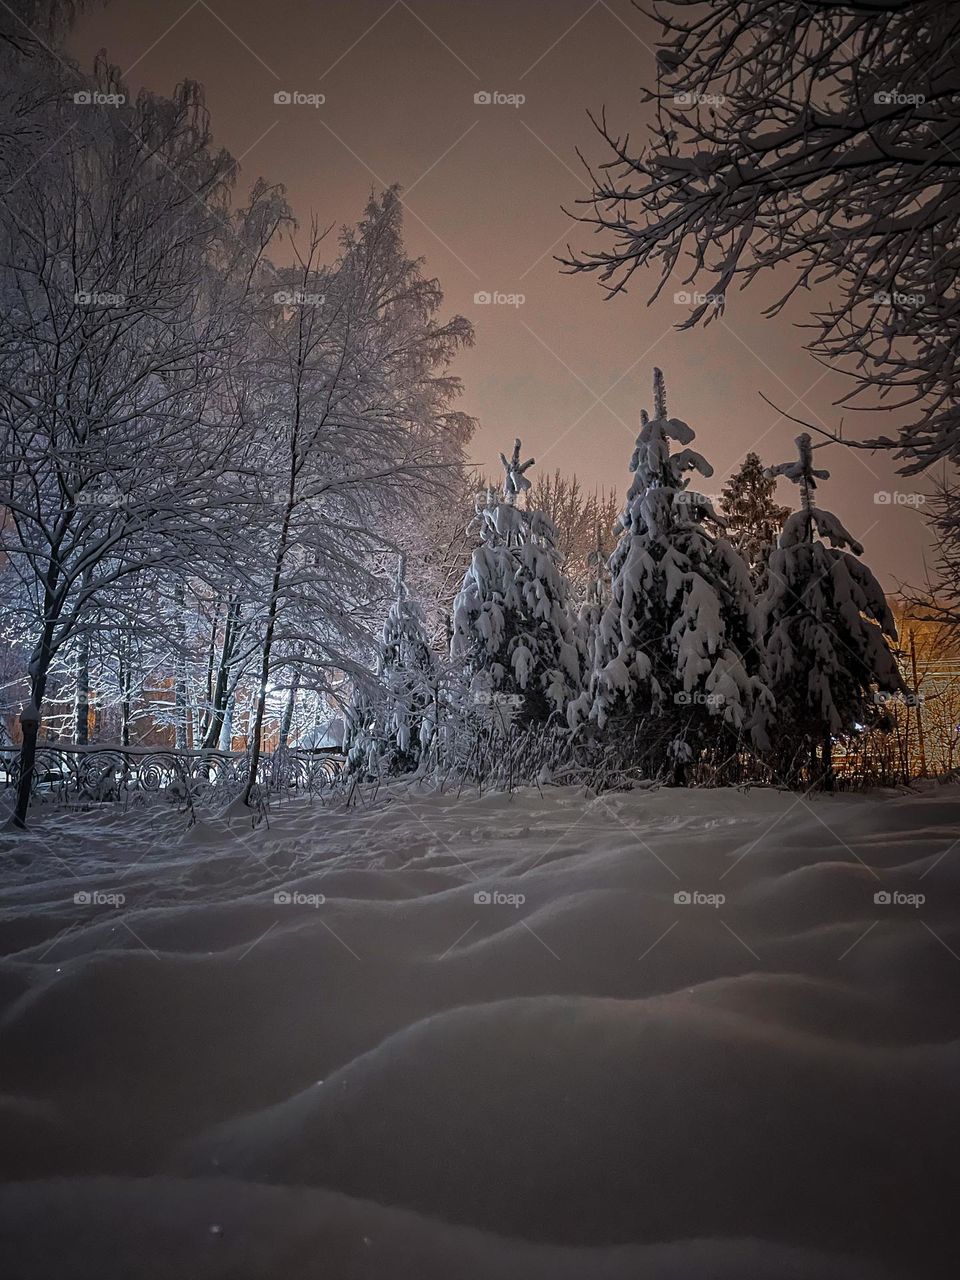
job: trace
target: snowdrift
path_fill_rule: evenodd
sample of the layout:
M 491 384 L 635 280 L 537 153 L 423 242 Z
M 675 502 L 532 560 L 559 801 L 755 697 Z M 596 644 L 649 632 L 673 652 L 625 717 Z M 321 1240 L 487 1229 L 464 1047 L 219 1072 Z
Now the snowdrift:
M 567 1277 L 876 1277 L 953 1275 L 960 1062 L 957 1003 L 960 787 L 909 795 L 804 797 L 780 792 L 636 792 L 598 798 L 565 788 L 458 798 L 397 787 L 357 812 L 287 802 L 256 832 L 235 815 L 192 828 L 170 810 L 41 816 L 29 836 L 6 838 L 0 937 L 0 1168 L 0 1254 L 9 1277 Z

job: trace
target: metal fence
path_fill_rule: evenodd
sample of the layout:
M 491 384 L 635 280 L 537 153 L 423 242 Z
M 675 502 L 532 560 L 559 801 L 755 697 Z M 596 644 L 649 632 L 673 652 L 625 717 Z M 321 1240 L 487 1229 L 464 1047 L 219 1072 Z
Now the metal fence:
M 108 803 L 153 796 L 194 806 L 231 799 L 246 787 L 250 763 L 249 753 L 148 747 L 125 747 L 113 744 L 81 746 L 45 743 L 38 746 L 32 785 L 34 802 L 67 803 L 75 802 Z M 287 794 L 324 795 L 340 778 L 344 762 L 341 754 L 328 750 L 282 749 L 260 757 L 256 782 L 260 796 Z M 9 746 L 0 748 L 0 794 L 17 786 L 19 766 L 19 748 Z

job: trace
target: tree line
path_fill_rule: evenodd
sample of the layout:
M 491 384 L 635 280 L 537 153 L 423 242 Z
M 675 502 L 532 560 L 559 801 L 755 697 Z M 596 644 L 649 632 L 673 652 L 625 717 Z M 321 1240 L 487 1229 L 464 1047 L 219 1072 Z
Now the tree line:
M 644 411 L 630 466 L 634 478 L 616 524 L 612 555 L 597 557 L 594 582 L 579 600 L 567 575 L 553 520 L 531 500 L 533 458 L 523 461 L 519 439 L 504 464 L 503 487 L 480 496 L 471 527 L 475 549 L 453 604 L 449 656 L 439 659 L 429 645 L 424 615 L 399 572 L 395 600 L 383 631 L 376 682 L 359 684 L 348 714 L 348 765 L 358 776 L 377 777 L 469 766 L 470 733 L 485 724 L 504 752 L 515 729 L 554 733 L 560 766 L 597 762 L 611 771 L 686 784 L 708 773 L 715 782 L 771 778 L 790 785 L 832 785 L 835 741 L 873 727 L 892 727 L 889 702 L 908 693 L 896 657 L 897 631 L 884 592 L 861 557 L 864 548 L 818 500 L 818 487 L 830 474 L 814 464 L 814 445 L 806 433 L 797 439 L 797 458 L 767 468 L 751 453 L 725 487 L 721 503 L 691 485 L 714 475 L 688 424 L 668 412 L 664 378 L 655 370 L 652 413 Z M 798 486 L 799 508 L 792 512 L 776 503 L 774 492 L 779 475 Z
M 184 82 L 169 99 L 143 90 L 136 98 L 103 57 L 88 78 L 42 41 L 20 42 L 13 14 L 0 38 L 4 99 L 0 228 L 0 499 L 4 638 L 26 667 L 15 823 L 25 822 L 51 679 L 72 668 L 77 684 L 76 737 L 86 735 L 91 662 L 108 662 L 118 694 L 122 738 L 128 740 L 137 686 L 163 672 L 174 690 L 178 743 L 186 741 L 187 656 L 198 625 L 209 633 L 209 694 L 195 746 L 227 741 L 240 673 L 253 688 L 248 791 L 253 791 L 269 693 L 276 684 L 322 693 L 363 665 L 364 648 L 383 596 L 379 560 L 416 526 L 416 512 L 462 468 L 473 421 L 455 407 L 461 389 L 449 363 L 474 336 L 463 317 L 441 318 L 442 291 L 404 247 L 401 203 L 394 189 L 372 196 L 355 226 L 298 230 L 282 189 L 259 180 L 241 193 L 236 161 L 215 145 L 201 87 Z

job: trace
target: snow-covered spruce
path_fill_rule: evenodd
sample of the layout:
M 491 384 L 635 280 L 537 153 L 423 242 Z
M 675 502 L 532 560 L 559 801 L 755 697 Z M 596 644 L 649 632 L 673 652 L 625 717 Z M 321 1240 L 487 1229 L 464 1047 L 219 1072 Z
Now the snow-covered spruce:
M 400 557 L 396 579 L 395 596 L 384 625 L 377 653 L 377 682 L 369 691 L 357 684 L 347 715 L 346 745 L 348 770 L 378 776 L 398 775 L 415 771 L 436 730 L 437 670 L 436 658 L 430 646 L 424 612 L 411 595 L 405 579 L 405 556 Z
M 874 689 L 889 694 L 905 690 L 891 645 L 896 643 L 897 631 L 882 589 L 871 570 L 858 558 L 864 550 L 833 513 L 816 507 L 813 496 L 819 479 L 829 478 L 829 471 L 813 469 L 810 435 L 798 436 L 799 459 L 770 468 L 770 476 L 783 475 L 801 487 L 802 508 L 788 518 L 769 562 L 769 584 L 760 604 L 767 665 L 785 733 L 778 752 L 783 770 L 796 782 L 809 762 L 812 779 L 830 775 L 833 739 L 879 718 Z
M 520 440 L 516 440 L 512 458 L 500 457 L 506 472 L 502 498 L 490 491 L 477 507 L 475 528 L 479 541 L 454 604 L 451 656 L 463 664 L 467 687 L 466 698 L 480 704 L 495 698 L 516 704 L 521 722 L 544 720 L 562 711 L 579 689 L 581 661 L 568 584 L 556 542 L 556 528 L 543 512 L 518 508 L 515 498 L 531 486 L 525 474 L 534 460 L 520 464 Z
M 611 596 L 600 618 L 590 685 L 567 709 L 571 728 L 593 721 L 609 740 L 634 732 L 645 717 L 656 716 L 667 735 L 666 746 L 680 776 L 702 748 L 716 738 L 719 727 L 750 736 L 753 746 L 765 748 L 773 702 L 764 677 L 758 622 L 749 572 L 740 554 L 722 534 L 724 522 L 706 497 L 688 488 L 690 471 L 708 478 L 713 468 L 690 446 L 695 433 L 684 421 L 668 417 L 663 374 L 654 370 L 654 417 L 644 414 L 630 466 L 634 477 L 620 521 L 622 533 L 610 562 Z M 648 743 L 649 755 L 660 752 L 662 766 L 663 736 L 659 729 Z

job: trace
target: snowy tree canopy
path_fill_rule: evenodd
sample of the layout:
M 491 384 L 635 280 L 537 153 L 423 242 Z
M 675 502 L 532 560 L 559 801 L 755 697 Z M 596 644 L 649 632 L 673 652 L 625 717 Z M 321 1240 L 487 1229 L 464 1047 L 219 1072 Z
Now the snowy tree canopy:
M 17 127 L 0 135 L 0 163 L 18 174 L 0 203 L 0 464 L 5 512 L 0 534 L 5 633 L 24 656 L 27 709 L 45 716 L 47 696 L 75 681 L 74 733 L 85 743 L 91 712 L 91 670 L 109 668 L 127 737 L 136 683 L 147 698 L 166 684 L 173 696 L 156 721 L 174 725 L 176 747 L 229 745 L 237 698 L 244 689 L 251 795 L 272 698 L 286 700 L 275 733 L 284 746 L 301 689 L 320 699 L 363 663 L 383 616 L 377 561 L 420 500 L 460 468 L 473 421 L 452 407 L 461 390 L 448 365 L 473 334 L 463 317 L 438 318 L 443 291 L 404 247 L 401 203 L 394 188 L 371 197 L 360 221 L 328 246 L 314 223 L 306 241 L 282 244 L 283 267 L 267 256 L 292 233 L 292 215 L 280 191 L 258 181 L 235 209 L 236 162 L 214 144 L 201 87 L 184 82 L 169 99 L 143 91 L 134 99 L 117 71 L 101 58 L 88 78 L 65 61 L 0 43 L 0 59 L 11 72 L 0 93 Z M 29 802 L 39 722 L 24 719 L 16 820 L 23 822 Z
M 777 547 L 770 557 L 768 587 L 760 605 L 768 667 L 790 753 L 795 751 L 798 736 L 813 748 L 825 743 L 821 769 L 830 769 L 829 740 L 876 717 L 872 691 L 902 692 L 904 687 L 891 646 L 898 639 L 895 624 L 881 587 L 868 567 L 859 558 L 863 549 L 834 514 L 813 505 L 817 479 L 829 479 L 829 471 L 813 468 L 810 436 L 798 436 L 798 460 L 769 469 L 773 473 L 786 475 L 800 488 L 803 506 L 786 520 Z
M 943 458 L 960 459 L 957 278 L 960 210 L 956 155 L 960 116 L 960 89 L 955 52 L 960 35 L 960 10 L 954 0 L 879 0 L 875 3 L 796 0 L 664 0 L 655 7 L 663 29 L 656 65 L 649 58 L 646 100 L 656 106 L 649 145 L 612 131 L 604 115 L 595 122 L 608 155 L 595 171 L 583 223 L 601 233 L 601 247 L 578 254 L 565 263 L 570 270 L 596 272 L 610 293 L 622 291 L 643 265 L 656 268 L 661 289 L 700 281 L 703 297 L 681 328 L 709 321 L 722 313 L 730 294 L 766 271 L 788 265 L 786 293 L 767 313 L 776 316 L 795 293 L 825 285 L 813 315 L 812 353 L 852 375 L 852 389 L 841 399 L 859 408 L 904 406 L 913 417 L 896 440 L 881 437 L 870 444 L 899 445 L 905 471 L 916 472 Z
M 503 501 L 491 494 L 479 506 L 473 528 L 479 540 L 454 605 L 451 655 L 463 662 L 475 694 L 522 698 L 525 716 L 539 719 L 563 710 L 580 682 L 580 660 L 568 586 L 557 547 L 555 527 L 543 512 L 520 509 L 515 496 L 531 486 L 524 473 L 532 464 L 532 459 L 520 465 L 520 440 L 516 441 L 511 462 L 501 455 L 505 471 Z
M 758 744 L 766 741 L 765 722 L 773 704 L 763 679 L 757 622 L 748 570 L 735 548 L 722 534 L 723 522 L 706 497 L 689 488 L 691 472 L 709 478 L 713 468 L 691 445 L 696 433 L 683 421 L 668 416 L 663 375 L 654 371 L 654 417 L 641 413 L 641 428 L 630 464 L 634 477 L 620 521 L 622 534 L 610 562 L 611 598 L 601 615 L 589 688 L 568 708 L 571 727 L 592 720 L 601 730 L 611 721 L 627 727 L 645 716 L 667 712 L 683 721 L 683 732 L 696 742 L 711 724 L 721 723 L 736 731 L 751 733 Z

